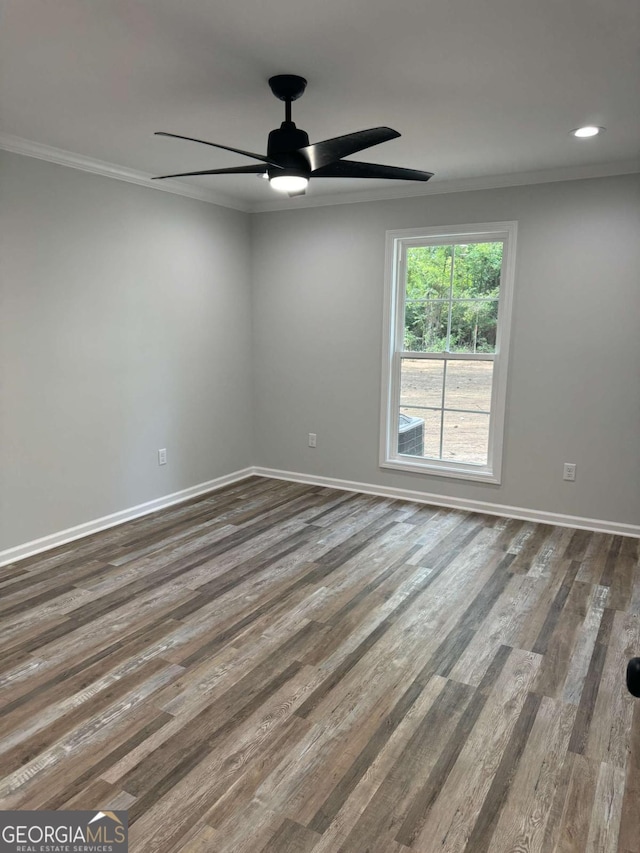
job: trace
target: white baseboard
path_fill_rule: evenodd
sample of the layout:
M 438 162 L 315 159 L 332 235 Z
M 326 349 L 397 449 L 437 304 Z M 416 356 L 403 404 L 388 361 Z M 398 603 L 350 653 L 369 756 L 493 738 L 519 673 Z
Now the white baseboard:
M 548 524 L 640 538 L 640 526 L 623 523 L 566 515 L 475 500 L 456 498 L 412 490 L 381 486 L 327 477 L 304 474 L 260 467 L 255 467 L 251 470 L 254 475 L 304 483 L 342 490 L 352 491 L 379 496 L 411 501 L 439 506 Z
M 73 527 L 23 544 L 0 552 L 0 566 L 8 564 L 76 540 L 97 532 L 174 505 L 254 475 L 254 468 L 246 468 L 241 470 L 138 505 Z
M 232 473 L 77 526 L 40 538 L 0 552 L 0 566 L 6 565 L 82 538 L 92 534 L 218 489 L 251 476 L 265 477 L 422 503 L 561 526 L 640 538 L 640 526 L 560 514 L 481 501 L 456 498 L 412 490 L 381 486 L 358 482 L 253 466 Z

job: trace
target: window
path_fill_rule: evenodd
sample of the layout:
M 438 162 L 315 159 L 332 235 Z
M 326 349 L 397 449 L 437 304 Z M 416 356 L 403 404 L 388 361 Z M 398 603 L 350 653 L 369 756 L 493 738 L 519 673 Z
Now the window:
M 387 232 L 387 255 L 381 446 L 381 466 L 495 483 L 500 482 L 509 338 L 517 222 L 504 222 Z

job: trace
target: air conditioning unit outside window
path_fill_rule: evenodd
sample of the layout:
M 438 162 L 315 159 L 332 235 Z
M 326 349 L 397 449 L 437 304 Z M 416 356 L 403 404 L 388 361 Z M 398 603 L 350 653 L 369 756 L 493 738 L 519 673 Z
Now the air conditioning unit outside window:
M 401 454 L 415 456 L 423 456 L 424 452 L 424 419 L 413 417 L 400 413 L 399 418 L 398 441 L 398 453 Z

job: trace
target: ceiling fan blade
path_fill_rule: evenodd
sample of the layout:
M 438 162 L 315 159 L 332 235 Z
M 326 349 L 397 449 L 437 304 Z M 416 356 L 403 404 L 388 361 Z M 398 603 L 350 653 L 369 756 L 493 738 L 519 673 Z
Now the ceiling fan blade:
M 266 156 L 219 144 L 210 142 L 204 140 L 163 132 L 155 132 L 154 136 L 157 135 L 186 140 L 237 153 L 266 163 L 272 166 L 279 167 L 279 164 L 270 158 Z
M 153 177 L 152 180 L 160 180 L 170 178 L 193 176 L 232 174 L 266 174 L 268 166 L 252 165 L 250 166 L 236 167 L 180 173 Z
M 339 161 L 312 172 L 312 177 L 358 178 L 389 179 L 420 181 L 428 181 L 434 173 L 412 169 L 355 161 Z
M 303 154 L 307 158 L 312 171 L 319 169 L 349 155 L 392 139 L 399 137 L 400 133 L 388 127 L 378 127 L 355 132 L 334 138 L 325 140 L 299 149 L 299 153 Z
M 287 194 L 289 198 L 295 198 L 293 197 L 304 196 L 306 193 L 306 189 L 296 191 L 292 192 L 288 192 Z

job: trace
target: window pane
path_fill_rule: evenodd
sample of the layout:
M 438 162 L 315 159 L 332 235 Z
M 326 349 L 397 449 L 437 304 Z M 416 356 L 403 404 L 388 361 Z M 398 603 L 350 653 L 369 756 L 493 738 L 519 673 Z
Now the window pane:
M 403 358 L 401 368 L 401 385 L 400 404 L 402 408 L 409 407 L 413 408 L 428 407 L 442 408 L 442 401 L 444 370 L 444 362 L 438 359 L 415 359 Z
M 490 411 L 493 373 L 493 362 L 483 361 L 455 361 L 447 361 L 445 396 L 445 407 L 449 409 L 462 409 L 486 412 Z
M 492 242 L 488 243 L 476 243 L 456 246 L 455 251 L 452 298 L 470 299 L 475 298 L 497 298 L 500 284 L 503 248 L 503 242 Z
M 406 293 L 407 299 L 428 299 L 449 298 L 451 279 L 451 266 L 453 251 L 453 247 L 449 245 L 440 246 L 424 246 L 407 248 L 407 272 Z
M 494 352 L 496 339 L 498 300 L 484 300 L 480 301 L 462 300 L 453 300 L 451 312 L 452 316 L 451 323 L 450 352 Z
M 407 300 L 405 304 L 404 350 L 419 352 L 442 352 L 446 346 L 446 342 L 449 305 L 448 301 Z
M 398 441 L 398 452 L 402 454 L 426 457 L 439 460 L 440 446 L 440 436 L 442 412 L 406 407 L 401 407 Z
M 489 415 L 460 413 L 445 411 L 444 416 L 443 445 L 443 460 L 465 463 L 487 464 L 488 456 Z

